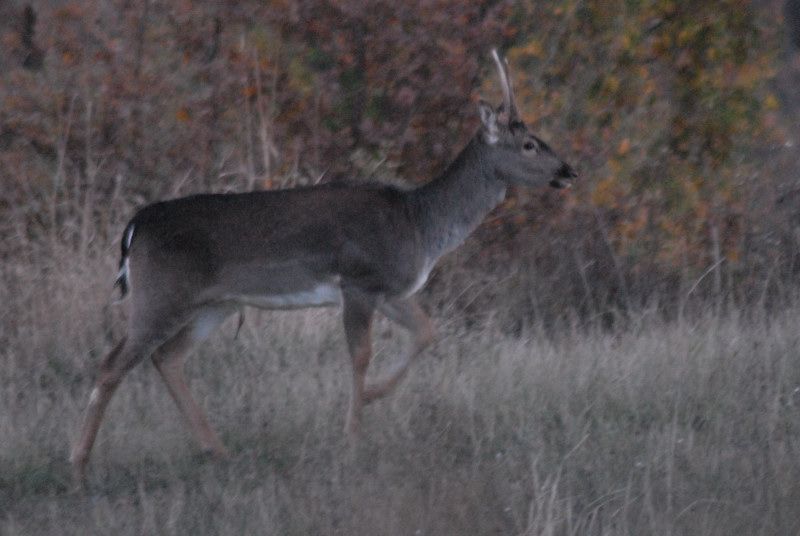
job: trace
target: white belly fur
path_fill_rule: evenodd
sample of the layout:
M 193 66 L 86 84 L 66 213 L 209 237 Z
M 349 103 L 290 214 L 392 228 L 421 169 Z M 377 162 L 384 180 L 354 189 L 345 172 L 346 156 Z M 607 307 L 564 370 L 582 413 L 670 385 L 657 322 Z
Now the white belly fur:
M 308 307 L 342 305 L 342 293 L 337 283 L 322 283 L 311 289 L 286 294 L 231 296 L 225 298 L 239 303 L 263 309 L 291 309 Z
M 408 297 L 414 294 L 423 287 L 427 280 L 429 276 L 430 272 L 435 264 L 435 262 L 427 261 L 418 275 L 417 278 L 409 290 L 405 293 L 404 297 Z

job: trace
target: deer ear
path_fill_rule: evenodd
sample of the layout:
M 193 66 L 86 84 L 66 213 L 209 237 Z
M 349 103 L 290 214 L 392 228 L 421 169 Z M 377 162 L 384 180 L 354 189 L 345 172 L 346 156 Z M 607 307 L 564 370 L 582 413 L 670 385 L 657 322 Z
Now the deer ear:
M 479 109 L 481 121 L 483 125 L 483 131 L 486 142 L 493 146 L 499 139 L 498 116 L 494 108 L 487 102 L 483 100 L 479 100 Z

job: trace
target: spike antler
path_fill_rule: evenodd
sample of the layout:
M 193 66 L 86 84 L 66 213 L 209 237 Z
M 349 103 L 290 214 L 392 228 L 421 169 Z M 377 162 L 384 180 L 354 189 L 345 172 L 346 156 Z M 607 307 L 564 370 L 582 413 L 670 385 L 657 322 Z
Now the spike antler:
M 520 121 L 520 117 L 516 105 L 507 60 L 501 61 L 496 49 L 492 49 L 492 54 L 498 69 L 502 88 L 504 96 L 504 101 L 500 109 L 508 115 L 508 124 L 510 125 L 512 121 Z

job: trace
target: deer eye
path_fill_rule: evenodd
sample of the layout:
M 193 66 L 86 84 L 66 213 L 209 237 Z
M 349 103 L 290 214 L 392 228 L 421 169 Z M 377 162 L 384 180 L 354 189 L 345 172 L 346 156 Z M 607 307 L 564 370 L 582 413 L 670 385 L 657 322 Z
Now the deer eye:
M 536 145 L 531 141 L 529 141 L 524 143 L 523 148 L 527 151 L 535 150 L 536 149 Z

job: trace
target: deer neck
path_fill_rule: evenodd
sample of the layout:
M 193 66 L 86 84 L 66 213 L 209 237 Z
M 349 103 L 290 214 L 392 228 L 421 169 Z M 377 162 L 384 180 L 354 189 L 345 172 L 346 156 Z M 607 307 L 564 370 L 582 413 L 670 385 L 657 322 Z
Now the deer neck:
M 492 148 L 481 142 L 476 135 L 441 176 L 417 189 L 412 193 L 421 223 L 421 233 L 427 258 L 431 263 L 463 242 L 482 221 L 488 213 L 504 199 L 506 185 L 494 175 L 492 168 Z

